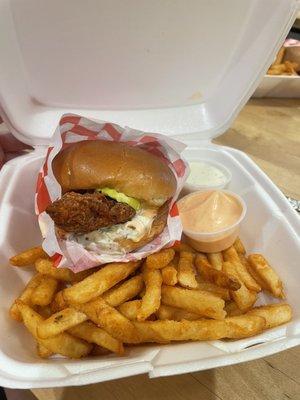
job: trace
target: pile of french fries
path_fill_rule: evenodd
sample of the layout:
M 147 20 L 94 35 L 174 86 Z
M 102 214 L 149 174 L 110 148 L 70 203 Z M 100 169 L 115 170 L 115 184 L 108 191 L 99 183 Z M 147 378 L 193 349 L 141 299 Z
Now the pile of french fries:
M 297 70 L 299 67 L 298 63 L 287 60 L 283 61 L 286 49 L 282 46 L 281 48 L 277 54 L 277 55 L 274 62 L 272 63 L 267 72 L 268 75 L 289 75 L 289 76 L 293 75 L 298 76 Z
M 44 359 L 56 354 L 71 358 L 75 358 L 112 353 L 120 355 L 124 354 L 124 345 L 128 346 L 146 342 L 167 343 L 174 341 L 196 341 L 226 339 L 240 339 L 255 335 L 265 330 L 288 322 L 292 316 L 291 307 L 285 303 L 279 303 L 258 307 L 253 307 L 261 290 L 265 291 L 276 298 L 284 299 L 283 284 L 277 274 L 261 254 L 252 254 L 247 257 L 242 242 L 238 239 L 234 245 L 221 253 L 205 254 L 197 252 L 186 244 L 181 243 L 153 254 L 140 262 L 112 263 L 76 274 L 66 268 L 55 268 L 51 260 L 40 247 L 29 249 L 9 259 L 12 265 L 20 267 L 35 265 L 36 272 L 20 295 L 11 306 L 10 313 L 11 318 L 24 324 L 36 341 L 38 355 Z

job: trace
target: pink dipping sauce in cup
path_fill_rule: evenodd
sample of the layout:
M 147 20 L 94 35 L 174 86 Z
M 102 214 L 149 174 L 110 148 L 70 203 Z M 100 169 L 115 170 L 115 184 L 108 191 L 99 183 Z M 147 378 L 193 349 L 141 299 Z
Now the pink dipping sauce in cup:
M 239 230 L 239 226 L 245 215 L 246 211 L 246 206 L 242 198 L 236 194 L 226 190 L 208 190 L 194 192 L 180 199 L 177 203 L 184 233 L 187 241 L 194 248 L 199 251 L 210 253 L 215 252 L 219 252 L 231 246 L 237 238 Z

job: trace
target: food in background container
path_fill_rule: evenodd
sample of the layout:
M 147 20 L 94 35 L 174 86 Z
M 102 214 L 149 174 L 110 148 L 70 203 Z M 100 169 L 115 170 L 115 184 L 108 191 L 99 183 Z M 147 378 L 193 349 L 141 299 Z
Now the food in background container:
M 300 66 L 299 57 L 300 47 L 281 47 L 274 61 L 271 65 L 267 72 L 268 75 L 284 75 L 297 76 L 300 70 Z M 297 50 L 296 51 L 293 49 L 298 49 L 298 56 L 296 60 L 296 56 Z
M 177 203 L 181 220 L 183 225 L 183 231 L 186 236 L 187 242 L 193 246 L 196 250 L 211 253 L 222 251 L 232 245 L 236 239 L 239 231 L 239 226 L 245 215 L 246 211 L 246 206 L 241 197 L 234 193 L 224 190 L 208 190 L 206 191 L 197 191 L 181 198 Z
M 204 189 L 222 189 L 226 188 L 230 181 L 232 176 L 230 171 L 224 166 L 216 162 L 210 161 L 203 160 L 199 161 L 192 161 L 189 163 L 190 169 L 190 173 L 184 186 L 183 193 L 185 194 L 199 190 Z

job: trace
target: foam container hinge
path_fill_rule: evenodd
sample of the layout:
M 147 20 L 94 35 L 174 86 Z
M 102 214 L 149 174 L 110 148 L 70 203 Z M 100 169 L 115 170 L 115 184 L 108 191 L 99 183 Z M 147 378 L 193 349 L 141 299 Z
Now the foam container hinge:
M 18 295 L 31 274 L 29 269 L 14 268 L 8 265 L 8 257 L 30 246 L 40 244 L 41 238 L 34 210 L 34 191 L 37 173 L 43 160 L 43 151 L 37 151 L 9 162 L 5 165 L 0 174 L 0 199 L 1 203 L 0 248 L 1 265 L 0 272 L 0 385 L 7 387 L 28 388 L 81 385 L 145 373 L 152 377 L 164 376 L 184 373 L 242 362 L 266 356 L 300 344 L 300 299 L 298 285 L 300 278 L 299 260 L 300 256 L 300 220 L 290 206 L 282 194 L 263 172 L 242 152 L 208 143 L 196 144 L 191 140 L 184 154 L 187 160 L 207 159 L 219 161 L 232 171 L 232 179 L 229 189 L 241 195 L 247 203 L 248 211 L 242 226 L 240 235 L 248 252 L 262 252 L 278 272 L 284 282 L 288 301 L 293 308 L 294 316 L 291 322 L 283 326 L 270 330 L 251 338 L 235 341 L 194 342 L 163 345 L 149 345 L 127 349 L 125 357 L 109 356 L 79 360 L 69 360 L 59 357 L 48 360 L 41 360 L 36 355 L 34 341 L 22 325 L 11 320 L 8 315 L 9 306 Z M 277 301 L 266 295 L 260 295 L 259 304 Z

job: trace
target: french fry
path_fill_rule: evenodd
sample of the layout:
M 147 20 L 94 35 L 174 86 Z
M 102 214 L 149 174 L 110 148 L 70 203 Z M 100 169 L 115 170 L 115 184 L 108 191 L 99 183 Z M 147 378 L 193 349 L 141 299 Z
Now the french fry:
M 224 307 L 225 303 L 224 300 L 208 292 L 200 290 L 194 289 L 191 290 L 182 288 L 163 285 L 162 288 L 162 303 L 166 305 L 183 309 L 187 311 L 211 318 L 217 319 L 221 319 L 225 318 L 225 314 Z
M 150 255 L 146 258 L 146 262 L 145 263 L 147 268 L 152 269 L 159 269 L 163 268 L 168 265 L 175 255 L 175 253 L 174 249 L 170 248 L 166 249 L 164 249 L 156 253 Z
M 157 311 L 160 305 L 161 298 L 161 294 L 162 276 L 160 270 L 156 269 L 150 269 L 146 266 L 143 271 L 143 277 L 145 285 L 145 293 L 142 299 L 142 303 L 137 315 L 137 320 L 142 321 L 146 320 L 149 316 Z
M 246 251 L 244 246 L 240 238 L 238 237 L 234 243 L 233 245 L 235 249 L 238 254 L 242 254 L 245 255 L 246 253 Z
M 58 281 L 55 279 L 49 276 L 44 275 L 41 280 L 37 287 L 33 290 L 33 292 L 31 296 L 31 301 L 32 305 L 46 306 L 47 305 L 51 303 L 57 290 L 58 285 Z
M 115 285 L 129 276 L 133 272 L 136 270 L 140 263 L 141 262 L 130 262 L 126 263 L 113 263 L 109 264 L 81 281 L 68 288 L 64 289 L 64 297 L 66 302 L 70 304 L 75 303 L 85 303 L 97 297 Z
M 50 306 L 52 313 L 55 313 L 68 307 L 68 305 L 64 298 L 64 294 L 63 290 L 60 290 L 60 291 L 56 293 L 53 300 L 50 305 Z
M 285 47 L 282 46 L 278 52 L 275 59 L 273 63 L 272 63 L 270 68 L 271 68 L 277 65 L 282 63 L 284 57 L 285 51 Z
M 280 75 L 285 72 L 286 72 L 286 67 L 284 63 L 280 63 L 282 64 L 275 65 L 268 69 L 267 74 L 272 75 Z
M 198 280 L 198 289 L 209 292 L 223 299 L 224 300 L 230 300 L 230 293 L 229 289 L 224 288 L 216 285 L 212 283 L 203 281 L 199 279 Z
M 185 251 L 190 252 L 196 252 L 191 246 L 186 243 L 180 242 L 176 242 L 173 246 L 172 248 L 177 252 Z
M 108 291 L 103 294 L 103 299 L 110 305 L 114 307 L 118 306 L 123 303 L 133 298 L 138 295 L 144 286 L 142 275 L 137 275 L 121 284 L 118 286 L 114 287 Z
M 37 327 L 43 320 L 43 318 L 31 308 L 25 304 L 21 301 L 16 301 L 21 314 L 24 324 L 34 338 L 38 340 L 41 345 L 45 347 L 53 353 L 60 354 L 67 357 L 72 358 L 80 358 L 88 355 L 92 348 L 92 345 L 79 339 L 74 337 L 67 333 L 63 333 L 48 339 L 39 339 L 37 336 Z
M 142 300 L 131 300 L 133 301 L 128 301 L 124 303 L 117 307 L 118 311 L 128 319 L 131 320 L 135 320 L 137 319 L 137 315 L 142 303 Z
M 182 251 L 181 253 L 180 251 L 180 256 L 178 266 L 178 283 L 182 286 L 188 288 L 195 289 L 199 286 L 198 285 L 196 278 L 196 274 L 193 263 L 194 262 L 195 254 L 190 252 Z
M 252 277 L 263 290 L 264 288 L 264 283 L 258 274 L 256 274 L 254 270 L 251 269 L 249 262 L 246 256 L 241 254 L 239 254 L 239 256 L 241 263 L 245 266 L 247 270 L 250 274 Z
M 36 270 L 40 273 L 51 277 L 57 280 L 69 282 L 75 281 L 74 280 L 75 275 L 74 272 L 67 268 L 58 268 L 54 267 L 53 263 L 54 262 L 49 259 L 45 259 L 41 258 L 36 260 L 35 265 Z
M 48 349 L 41 344 L 37 341 L 37 353 L 39 357 L 44 358 L 48 358 L 52 355 L 53 355 L 52 351 Z
M 209 253 L 207 254 L 207 258 L 211 266 L 215 269 L 220 271 L 222 270 L 223 258 L 222 253 L 220 252 L 216 253 Z
M 239 289 L 241 285 L 236 277 L 232 275 L 228 274 L 224 271 L 220 271 L 212 268 L 206 259 L 201 256 L 200 257 L 198 253 L 195 260 L 195 264 L 201 277 L 205 280 L 223 288 L 225 288 L 233 291 Z
M 103 347 L 98 345 L 94 345 L 90 354 L 88 355 L 91 356 L 102 356 L 110 354 L 110 351 L 107 349 L 103 348 Z
M 283 284 L 281 280 L 277 274 L 272 268 L 264 257 L 260 254 L 253 254 L 248 256 L 250 271 L 253 271 L 254 275 L 259 277 L 263 284 L 263 288 L 271 293 L 273 296 L 284 299 L 285 297 L 283 290 Z
M 30 280 L 21 294 L 14 302 L 10 308 L 9 313 L 10 317 L 14 320 L 20 322 L 22 321 L 22 317 L 17 305 L 17 300 L 21 300 L 24 304 L 31 305 L 31 297 L 34 290 L 39 284 L 42 278 L 42 274 L 35 274 Z
M 172 320 L 176 321 L 187 320 L 198 320 L 202 318 L 198 315 L 200 314 L 191 313 L 182 309 L 161 304 L 161 305 L 156 314 L 159 320 Z
M 290 305 L 281 303 L 279 304 L 273 304 L 254 308 L 246 313 L 246 315 L 254 315 L 259 316 L 265 318 L 266 322 L 266 330 L 283 324 L 291 320 L 292 316 L 292 310 Z
M 69 333 L 70 333 L 74 336 L 84 340 L 90 343 L 94 343 L 119 355 L 124 355 L 124 348 L 122 342 L 121 342 L 113 337 L 108 333 L 91 322 L 83 322 L 78 325 L 73 327 L 74 328 L 69 329 Z
M 241 262 L 238 254 L 236 250 L 232 245 L 231 247 L 224 251 L 223 250 L 223 254 L 224 260 L 232 263 L 236 264 L 236 270 L 240 279 L 245 285 L 248 289 L 254 291 L 258 292 L 261 291 L 261 288 L 255 280 L 248 271 L 246 267 Z
M 235 302 L 233 301 L 230 302 L 226 303 L 225 308 L 224 308 L 226 312 L 227 316 L 227 317 L 231 317 L 241 315 L 245 313 L 241 310 L 239 308 Z
M 87 315 L 73 308 L 67 308 L 63 310 L 56 313 L 52 315 L 47 319 L 43 320 L 37 327 L 37 333 L 38 337 L 44 339 L 52 337 L 65 331 L 87 320 Z
M 257 298 L 257 296 L 256 292 L 252 291 L 249 290 L 240 279 L 239 275 L 237 271 L 237 263 L 225 262 L 223 264 L 223 271 L 229 275 L 234 276 L 238 281 L 239 279 L 240 286 L 241 284 L 240 289 L 231 292 L 232 299 L 236 302 L 237 306 L 243 311 L 247 311 L 252 307 L 255 302 Z
M 40 246 L 36 247 L 30 248 L 10 258 L 10 264 L 14 266 L 18 266 L 20 267 L 33 265 L 37 259 L 45 257 L 47 258 L 48 256 Z
M 163 284 L 174 286 L 177 284 L 178 280 L 177 274 L 178 276 L 177 270 L 175 267 L 169 264 L 168 266 L 164 267 L 161 271 L 162 276 L 162 280 Z
M 194 341 L 213 340 L 226 338 L 233 339 L 239 339 L 252 336 L 262 332 L 265 327 L 265 319 L 258 316 L 247 316 L 244 315 L 240 316 L 232 317 L 219 321 L 214 320 L 182 321 L 178 322 L 169 320 L 159 321 L 133 322 L 139 334 L 140 340 L 142 342 L 163 342 L 190 340 Z
M 112 336 L 122 342 L 131 343 L 136 343 L 138 340 L 137 332 L 133 324 L 116 309 L 107 304 L 100 296 L 95 300 L 93 300 L 88 303 L 81 304 L 77 304 L 74 306 L 77 310 L 82 312 L 86 314 L 91 321 L 102 328 Z
M 297 69 L 299 65 L 295 62 L 291 62 L 287 60 L 287 61 L 284 62 L 286 68 L 286 72 L 290 73 L 292 75 L 297 75 L 296 69 Z

